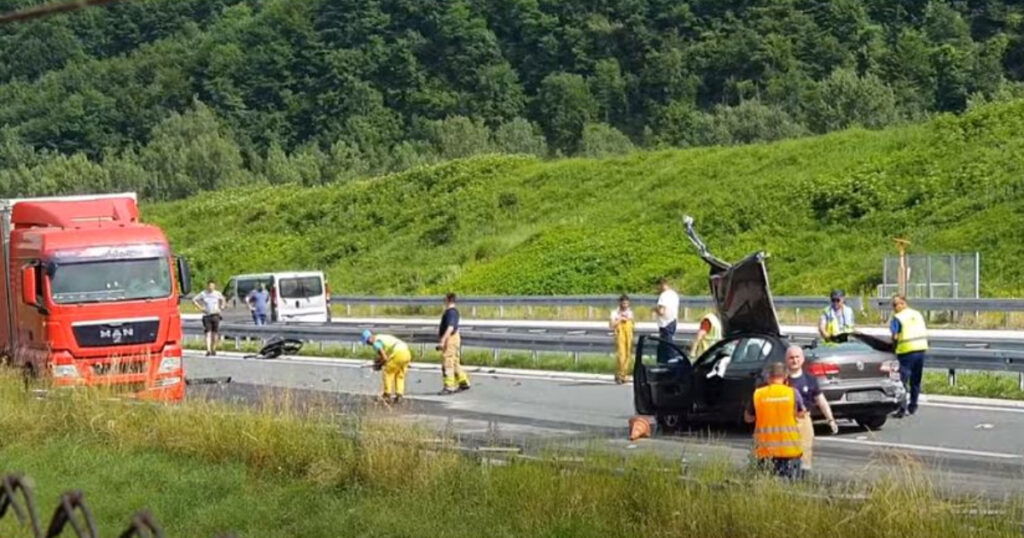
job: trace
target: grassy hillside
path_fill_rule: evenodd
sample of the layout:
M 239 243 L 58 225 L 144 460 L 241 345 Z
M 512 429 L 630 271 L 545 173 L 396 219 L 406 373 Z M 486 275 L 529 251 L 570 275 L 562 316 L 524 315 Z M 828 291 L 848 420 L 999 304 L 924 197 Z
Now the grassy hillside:
M 693 294 L 705 290 L 705 269 L 681 234 L 681 216 L 692 213 L 708 245 L 730 260 L 760 248 L 767 249 L 776 293 L 819 294 L 834 286 L 865 291 L 881 280 L 882 256 L 892 251 L 892 236 L 909 237 L 915 252 L 981 251 L 983 294 L 1022 295 L 1024 278 L 1024 101 L 981 107 L 959 117 L 946 116 L 922 125 L 882 131 L 852 130 L 825 136 L 752 146 L 645 152 L 618 158 L 547 161 L 511 156 L 476 157 L 378 178 L 314 188 L 283 186 L 225 190 L 182 201 L 145 206 L 145 217 L 166 227 L 176 248 L 191 258 L 200 276 L 222 279 L 236 272 L 294 268 L 327 269 L 335 291 L 360 293 L 411 293 L 456 290 L 465 293 L 529 294 L 648 291 L 659 274 L 679 277 L 682 289 Z

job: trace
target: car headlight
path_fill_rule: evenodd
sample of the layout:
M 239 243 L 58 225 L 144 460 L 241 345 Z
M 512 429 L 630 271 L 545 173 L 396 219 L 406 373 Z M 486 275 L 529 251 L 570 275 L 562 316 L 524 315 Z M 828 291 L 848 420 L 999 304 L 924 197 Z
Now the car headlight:
M 176 371 L 181 369 L 181 357 L 163 357 L 158 369 L 158 373 L 168 373 Z
M 56 378 L 75 378 L 79 377 L 78 371 L 75 365 L 55 365 L 53 368 L 53 376 Z

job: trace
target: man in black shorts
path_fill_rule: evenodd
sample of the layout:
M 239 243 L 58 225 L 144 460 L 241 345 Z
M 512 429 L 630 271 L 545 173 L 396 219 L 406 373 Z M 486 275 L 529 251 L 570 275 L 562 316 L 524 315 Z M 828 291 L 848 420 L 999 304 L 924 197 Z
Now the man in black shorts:
M 193 302 L 197 308 L 201 310 L 203 314 L 202 321 L 206 339 L 206 356 L 215 356 L 217 347 L 219 343 L 219 326 L 221 319 L 221 312 L 226 306 L 226 299 L 216 288 L 216 284 L 212 280 L 207 283 L 207 288 L 193 298 Z

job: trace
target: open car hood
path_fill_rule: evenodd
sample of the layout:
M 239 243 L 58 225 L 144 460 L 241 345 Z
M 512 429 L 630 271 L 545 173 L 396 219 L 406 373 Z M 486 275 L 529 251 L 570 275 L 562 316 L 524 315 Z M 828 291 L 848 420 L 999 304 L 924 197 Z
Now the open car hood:
M 767 272 L 764 262 L 766 255 L 762 252 L 753 253 L 734 265 L 713 256 L 693 228 L 693 219 L 687 216 L 684 222 L 687 236 L 697 249 L 699 254 L 710 267 L 709 281 L 711 295 L 715 302 L 725 337 L 741 334 L 753 334 L 781 335 L 780 325 L 770 290 Z

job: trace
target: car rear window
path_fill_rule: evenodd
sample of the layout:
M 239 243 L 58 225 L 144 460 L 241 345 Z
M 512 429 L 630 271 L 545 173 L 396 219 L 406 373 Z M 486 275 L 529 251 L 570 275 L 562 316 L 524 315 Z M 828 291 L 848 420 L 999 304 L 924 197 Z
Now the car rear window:
M 262 282 L 266 285 L 268 289 L 272 287 L 272 278 L 266 278 L 264 279 L 239 279 L 237 282 L 237 297 L 243 299 L 247 297 L 251 291 L 258 288 L 258 285 Z
M 323 286 L 321 277 L 311 276 L 309 277 L 285 278 L 280 280 L 279 286 L 280 292 L 280 296 L 287 299 L 308 298 L 323 295 Z

